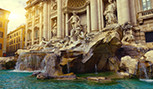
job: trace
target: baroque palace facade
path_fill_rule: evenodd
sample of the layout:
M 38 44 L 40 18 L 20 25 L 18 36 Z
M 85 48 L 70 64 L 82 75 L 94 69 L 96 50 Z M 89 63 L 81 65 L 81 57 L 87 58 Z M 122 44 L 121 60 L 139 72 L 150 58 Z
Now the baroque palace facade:
M 71 35 L 71 31 L 75 26 L 73 25 L 76 25 L 76 22 L 79 18 L 79 23 L 85 31 L 87 33 L 97 32 L 108 26 L 108 24 L 112 24 L 116 23 L 121 25 L 127 22 L 131 23 L 134 27 L 135 29 L 133 32 L 136 42 L 145 44 L 152 45 L 153 39 L 153 8 L 152 10 L 153 4 L 153 0 L 27 0 L 27 5 L 25 9 L 27 10 L 26 17 L 27 21 L 26 22 L 26 35 L 25 46 L 27 47 L 35 44 L 39 44 L 42 40 L 44 38 L 49 41 L 51 39 L 60 39 Z
M 23 49 L 25 45 L 25 25 L 22 25 L 20 26 L 14 30 L 12 31 L 8 34 L 7 35 L 7 56 L 11 56 L 15 55 L 15 52 L 19 49 Z
M 10 12 L 6 10 L 0 8 L 0 57 L 5 56 L 6 56 L 6 51 L 7 37 L 7 29 L 9 20 L 8 19 Z

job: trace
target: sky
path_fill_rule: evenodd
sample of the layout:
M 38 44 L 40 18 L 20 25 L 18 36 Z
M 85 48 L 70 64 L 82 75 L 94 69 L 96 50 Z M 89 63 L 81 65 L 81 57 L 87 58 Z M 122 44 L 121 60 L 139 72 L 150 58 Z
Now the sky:
M 10 11 L 11 13 L 9 17 L 8 32 L 6 33 L 10 33 L 9 32 L 14 30 L 21 25 L 22 25 L 26 23 L 25 16 L 26 10 L 24 9 L 26 5 L 26 1 L 28 0 L 0 0 L 0 8 Z

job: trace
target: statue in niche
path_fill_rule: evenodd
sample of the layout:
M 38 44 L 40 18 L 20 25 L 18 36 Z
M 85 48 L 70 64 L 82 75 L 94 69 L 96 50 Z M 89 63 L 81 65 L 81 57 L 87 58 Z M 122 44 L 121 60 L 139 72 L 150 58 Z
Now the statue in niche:
M 69 21 L 72 27 L 72 29 L 70 33 L 70 37 L 72 37 L 73 41 L 77 41 L 78 39 L 78 37 L 80 33 L 81 28 L 80 19 L 78 15 L 77 16 L 75 12 L 73 12 L 73 14 L 68 21 L 67 23 L 68 25 Z
M 57 22 L 56 18 L 53 22 L 52 30 L 51 33 L 52 37 L 58 36 L 57 35 Z
M 117 18 L 115 13 L 117 8 L 116 7 L 116 2 L 114 1 L 113 3 L 113 0 L 108 0 L 109 5 L 107 6 L 104 12 L 104 14 L 106 21 L 106 25 L 108 25 L 113 24 L 117 22 Z

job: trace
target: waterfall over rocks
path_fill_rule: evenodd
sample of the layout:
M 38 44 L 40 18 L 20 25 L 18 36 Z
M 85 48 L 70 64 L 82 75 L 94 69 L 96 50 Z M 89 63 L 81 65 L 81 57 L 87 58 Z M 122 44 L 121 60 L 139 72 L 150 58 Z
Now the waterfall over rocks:
M 44 65 L 41 66 L 42 63 L 45 56 L 45 53 L 26 53 L 24 54 L 20 54 L 17 61 L 15 69 L 18 70 L 25 70 L 30 71 L 39 70 L 43 70 L 44 69 Z

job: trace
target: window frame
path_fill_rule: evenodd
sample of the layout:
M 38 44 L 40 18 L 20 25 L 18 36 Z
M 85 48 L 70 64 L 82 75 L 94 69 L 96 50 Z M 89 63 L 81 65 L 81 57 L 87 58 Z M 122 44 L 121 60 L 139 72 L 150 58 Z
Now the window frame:
M 152 9 L 152 0 L 149 0 L 150 4 L 150 9 L 148 3 L 148 2 L 149 1 L 145 0 L 146 5 L 146 9 L 145 9 L 143 4 L 144 4 L 143 0 L 141 0 L 141 7 L 143 11 L 149 10 Z
M 3 38 L 3 33 L 4 32 L 0 31 L 0 38 Z
M 2 50 L 2 43 L 0 43 L 0 50 Z
M 3 23 L 4 22 L 0 21 L 0 28 L 3 28 Z

